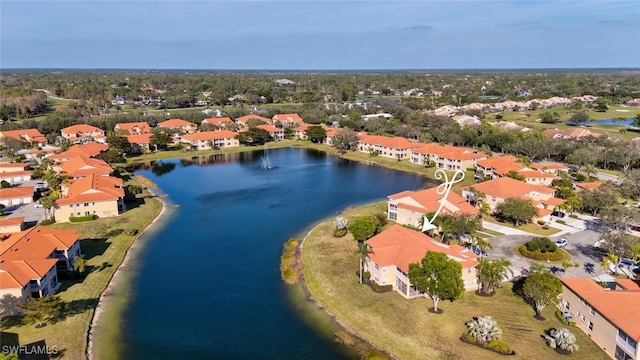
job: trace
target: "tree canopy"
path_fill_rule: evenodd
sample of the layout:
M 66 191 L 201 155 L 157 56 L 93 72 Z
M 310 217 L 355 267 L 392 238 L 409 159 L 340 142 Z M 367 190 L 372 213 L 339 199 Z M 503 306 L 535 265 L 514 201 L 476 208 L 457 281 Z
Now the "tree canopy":
M 548 272 L 534 272 L 525 279 L 523 286 L 523 293 L 526 299 L 531 303 L 535 310 L 537 317 L 541 316 L 542 310 L 548 305 L 556 302 L 558 297 L 562 291 L 562 283 L 557 277 Z
M 377 219 L 371 216 L 363 216 L 365 217 L 360 217 L 350 222 L 348 226 L 348 230 L 358 242 L 362 242 L 367 240 L 375 235 L 378 229 L 378 225 L 379 223 Z
M 462 279 L 462 267 L 457 261 L 448 258 L 445 253 L 439 252 L 428 251 L 420 263 L 413 263 L 409 265 L 409 272 L 408 276 L 412 285 L 422 292 L 426 293 L 433 301 L 434 307 L 434 311 L 438 313 L 438 302 L 441 300 L 454 300 L 462 296 L 464 292 L 464 283 Z
M 497 205 L 495 211 L 497 216 L 505 220 L 512 221 L 517 227 L 522 223 L 532 222 L 530 221 L 538 215 L 538 211 L 533 205 L 532 201 L 530 199 L 509 198 Z

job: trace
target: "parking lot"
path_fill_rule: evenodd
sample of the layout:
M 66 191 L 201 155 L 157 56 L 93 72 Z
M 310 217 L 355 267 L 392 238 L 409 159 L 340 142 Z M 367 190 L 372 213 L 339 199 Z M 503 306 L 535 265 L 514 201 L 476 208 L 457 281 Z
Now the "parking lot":
M 6 218 L 25 217 L 25 223 L 27 223 L 27 226 L 31 226 L 45 219 L 45 215 L 44 208 L 35 208 L 35 202 L 26 204 L 9 206 L 5 208 L 5 213 L 10 213 Z M 42 182 L 42 180 L 29 180 L 16 184 L 12 184 L 12 187 L 35 187 L 38 182 Z

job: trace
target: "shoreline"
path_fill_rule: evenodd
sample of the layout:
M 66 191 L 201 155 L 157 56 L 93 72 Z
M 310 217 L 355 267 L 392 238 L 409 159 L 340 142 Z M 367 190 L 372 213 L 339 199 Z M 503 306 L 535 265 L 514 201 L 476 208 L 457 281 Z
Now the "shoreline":
M 103 310 L 102 306 L 106 298 L 111 295 L 111 294 L 117 286 L 117 283 L 121 276 L 123 270 L 129 263 L 132 257 L 131 253 L 140 246 L 140 238 L 150 230 L 157 226 L 159 220 L 167 214 L 168 203 L 157 195 L 155 191 L 150 188 L 145 186 L 149 192 L 161 203 L 162 207 L 160 213 L 139 233 L 126 251 L 124 258 L 115 271 L 104 289 L 100 294 L 90 322 L 87 334 L 87 347 L 85 353 L 87 359 L 92 360 L 94 355 L 93 351 L 94 347 L 94 331 L 98 326 L 104 310 Z

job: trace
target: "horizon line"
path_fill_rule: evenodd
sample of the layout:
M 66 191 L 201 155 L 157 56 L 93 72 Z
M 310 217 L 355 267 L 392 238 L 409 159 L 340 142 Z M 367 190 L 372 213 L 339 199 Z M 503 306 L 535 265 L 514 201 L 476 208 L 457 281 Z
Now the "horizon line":
M 416 72 L 433 71 L 520 71 L 524 70 L 528 71 L 539 70 L 614 70 L 625 71 L 640 71 L 640 67 L 539 67 L 541 68 L 533 67 L 493 68 L 390 68 L 368 69 L 264 69 L 226 69 L 204 68 L 140 68 L 136 67 L 126 68 L 116 68 L 98 67 L 92 68 L 86 67 L 70 67 L 66 68 L 54 67 L 42 67 L 26 68 L 16 67 L 6 68 L 0 67 L 0 72 L 5 71 L 102 71 L 200 71 L 223 72 L 324 72 L 384 72 L 399 71 L 403 72 L 412 71 Z

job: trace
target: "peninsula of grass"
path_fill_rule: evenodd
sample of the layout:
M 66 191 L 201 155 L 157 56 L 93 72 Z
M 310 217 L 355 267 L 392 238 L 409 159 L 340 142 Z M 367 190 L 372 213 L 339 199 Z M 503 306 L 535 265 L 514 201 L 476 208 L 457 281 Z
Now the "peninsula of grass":
M 43 341 L 50 347 L 56 346 L 61 352 L 64 358 L 73 359 L 86 358 L 87 343 L 89 327 L 100 295 L 105 290 L 116 270 L 123 260 L 127 251 L 139 234 L 134 236 L 126 235 L 135 229 L 140 233 L 155 219 L 162 209 L 162 203 L 146 190 L 138 196 L 135 203 L 127 203 L 129 210 L 117 217 L 80 223 L 66 223 L 54 224 L 48 227 L 55 229 L 76 229 L 80 235 L 80 246 L 88 265 L 81 279 L 67 280 L 61 279 L 61 287 L 57 293 L 65 304 L 67 310 L 60 318 L 40 329 L 36 329 L 33 324 L 23 325 L 21 316 L 3 317 L 0 326 L 3 338 L 17 337 L 19 344 L 23 345 Z M 102 349 L 115 352 L 111 354 L 105 354 L 100 358 L 116 358 L 115 353 L 118 344 L 100 344 Z M 99 322 L 112 322 L 109 327 L 118 329 L 120 318 L 103 316 Z M 124 186 L 136 182 L 127 179 Z
M 563 326 L 554 315 L 555 307 L 549 306 L 543 310 L 544 321 L 535 320 L 533 308 L 512 292 L 511 283 L 504 283 L 494 297 L 483 297 L 467 291 L 461 299 L 440 304 L 445 313 L 438 315 L 429 313 L 428 308 L 432 306 L 431 300 L 426 298 L 407 300 L 396 292 L 376 293 L 368 286 L 359 284 L 357 273 L 359 265 L 358 257 L 355 252 L 357 245 L 350 234 L 340 238 L 334 238 L 333 219 L 328 219 L 313 230 L 303 243 L 301 256 L 303 264 L 304 281 L 312 297 L 346 329 L 399 358 L 408 359 L 486 359 L 492 356 L 485 349 L 473 346 L 460 345 L 460 334 L 466 332 L 465 322 L 476 316 L 492 316 L 503 328 L 502 340 L 509 344 L 517 353 L 512 359 L 560 359 L 565 358 L 546 345 L 541 336 L 547 328 Z M 609 359 L 607 355 L 581 331 L 575 331 L 581 359 Z M 386 208 L 386 202 L 376 202 L 340 215 L 352 220 L 358 217 L 383 212 Z

